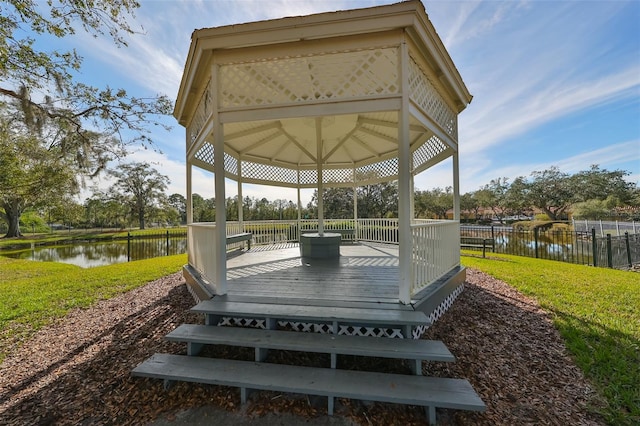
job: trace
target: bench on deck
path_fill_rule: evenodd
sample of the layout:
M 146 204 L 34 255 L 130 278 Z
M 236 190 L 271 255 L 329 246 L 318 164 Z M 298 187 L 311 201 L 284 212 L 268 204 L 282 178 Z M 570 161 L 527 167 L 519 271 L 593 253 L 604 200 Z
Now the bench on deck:
M 442 378 L 309 367 L 175 355 L 158 353 L 139 365 L 131 373 L 135 376 L 163 379 L 166 387 L 173 381 L 182 381 L 236 387 L 240 388 L 241 400 L 245 404 L 251 390 L 262 390 L 326 396 L 328 400 L 328 414 L 333 415 L 335 397 L 423 406 L 427 408 L 427 413 L 430 424 L 436 424 L 436 407 L 478 411 L 483 411 L 487 408 L 468 382 L 462 379 Z
M 238 346 L 243 347 L 252 347 L 256 349 L 256 362 L 261 361 L 261 349 L 288 350 L 331 354 L 331 368 L 337 368 L 337 354 L 412 360 L 411 368 L 414 374 L 422 375 L 422 360 L 433 361 L 454 362 L 455 358 L 441 341 L 414 339 L 401 339 L 374 337 L 339 335 L 237 327 L 217 327 L 204 325 L 182 324 L 165 337 L 170 341 L 187 343 L 187 355 L 197 355 L 205 344 Z
M 478 249 L 482 249 L 483 257 L 485 257 L 487 248 L 494 252 L 495 252 L 495 243 L 494 239 L 490 238 L 472 237 L 461 237 L 460 242 L 460 247 L 463 248 Z
M 254 234 L 247 232 L 243 232 L 245 233 L 240 233 L 232 235 L 227 236 L 226 239 L 226 244 L 231 244 L 240 242 L 247 241 L 248 248 L 250 251 L 251 247 L 251 242 L 253 235 Z

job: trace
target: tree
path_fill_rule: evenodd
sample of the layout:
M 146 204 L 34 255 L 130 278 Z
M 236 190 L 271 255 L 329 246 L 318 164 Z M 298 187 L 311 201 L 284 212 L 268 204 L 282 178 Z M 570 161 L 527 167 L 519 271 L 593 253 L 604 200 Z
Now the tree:
M 610 197 L 606 200 L 591 199 L 583 202 L 576 203 L 572 207 L 573 217 L 576 219 L 589 219 L 594 220 L 605 219 L 611 216 L 612 210 L 616 205 L 615 197 Z
M 84 168 L 88 159 L 97 170 L 105 167 L 105 153 L 120 154 L 124 145 L 134 141 L 150 143 L 146 129 L 153 114 L 170 114 L 172 103 L 164 96 L 155 96 L 147 98 L 130 97 L 124 89 L 96 88 L 74 80 L 74 74 L 81 69 L 82 59 L 76 52 L 38 51 L 34 36 L 48 36 L 63 38 L 76 33 L 78 26 L 93 36 L 109 35 L 117 46 L 127 46 L 123 34 L 135 33 L 129 23 L 140 3 L 135 0 L 97 0 L 86 2 L 71 0 L 59 0 L 45 4 L 29 1 L 10 0 L 3 2 L 0 24 L 0 96 L 15 101 L 15 106 L 23 112 L 23 121 L 31 130 L 39 130 L 46 123 L 55 127 L 65 136 L 58 138 L 57 143 L 64 151 L 74 154 Z M 100 133 L 104 136 L 97 141 L 87 127 L 101 129 Z M 133 135 L 130 141 L 125 141 L 125 132 L 128 136 Z
M 353 208 L 353 188 L 348 188 L 331 187 L 323 189 L 323 214 L 325 218 L 332 219 L 346 219 L 353 218 L 354 211 Z M 316 189 L 313 194 L 311 203 L 314 204 L 316 209 L 318 204 L 318 193 Z
M 529 204 L 540 209 L 552 220 L 559 220 L 566 215 L 567 210 L 575 199 L 574 192 L 569 175 L 560 171 L 555 165 L 547 170 L 531 172 L 533 178 L 529 185 Z
M 398 217 L 398 194 L 397 181 L 391 182 L 383 182 L 376 184 L 371 184 L 357 187 L 358 216 L 362 218 L 375 218 Z
M 170 114 L 172 104 L 164 95 L 141 98 L 129 96 L 124 89 L 96 88 L 77 81 L 74 76 L 81 69 L 82 59 L 74 52 L 38 51 L 35 36 L 67 37 L 80 28 L 95 36 L 108 34 L 118 46 L 127 46 L 123 36 L 134 32 L 129 23 L 134 11 L 140 5 L 134 0 L 96 0 L 89 2 L 66 0 L 43 3 L 28 1 L 9 0 L 2 3 L 2 16 L 0 20 L 0 102 L 2 112 L 13 119 L 9 138 L 5 136 L 3 150 L 3 170 L 10 168 L 14 171 L 5 173 L 1 187 L 4 210 L 2 217 L 9 222 L 8 236 L 20 236 L 19 223 L 20 216 L 29 203 L 43 204 L 50 195 L 59 196 L 78 190 L 70 187 L 83 182 L 81 178 L 72 185 L 67 172 L 73 166 L 77 175 L 94 176 L 105 168 L 109 161 L 125 154 L 128 146 L 133 143 L 151 144 L 146 126 L 150 124 L 162 125 L 152 118 L 157 114 Z M 20 155 L 30 151 L 38 155 L 29 164 L 40 164 L 42 168 L 28 168 L 21 178 L 16 171 L 21 163 Z M 18 177 L 26 185 L 16 185 Z M 47 177 L 38 171 L 47 169 Z M 28 191 L 35 188 L 35 194 Z
M 491 209 L 495 218 L 502 222 L 507 210 L 506 196 L 509 186 L 507 177 L 492 179 L 489 184 L 483 186 L 480 190 L 476 191 L 476 197 L 480 205 L 483 207 Z
M 604 169 L 600 169 L 598 165 L 592 165 L 589 170 L 579 172 L 570 177 L 570 185 L 572 186 L 576 201 L 581 202 L 592 200 L 598 200 L 602 201 L 612 196 L 618 199 L 620 204 L 629 204 L 633 198 L 633 191 L 636 184 L 625 181 L 625 176 L 629 176 L 629 172 L 619 170 L 611 171 Z
M 481 219 L 480 214 L 481 206 L 475 192 L 465 193 L 460 196 L 460 207 L 463 217 L 468 220 L 471 219 L 472 214 L 475 221 Z
M 59 146 L 46 146 L 39 137 L 25 131 L 18 121 L 0 117 L 0 208 L 0 217 L 7 222 L 8 226 L 6 237 L 21 237 L 20 225 L 20 218 L 25 210 L 41 208 L 60 199 L 66 195 L 77 193 L 78 183 L 69 159 L 62 153 Z
M 421 191 L 417 191 L 415 195 L 415 200 L 414 209 L 415 207 L 417 217 L 424 218 L 434 218 L 443 219 L 447 217 L 447 211 L 453 208 L 453 196 L 452 187 L 449 186 L 443 190 L 442 188 L 434 188 L 433 190 Z
M 117 179 L 115 183 L 111 188 L 112 192 L 120 195 L 123 201 L 129 206 L 132 213 L 137 219 L 140 229 L 145 229 L 145 222 L 148 217 L 153 211 L 153 209 L 161 204 L 166 204 L 166 197 L 164 192 L 170 182 L 168 177 L 161 174 L 147 163 L 134 163 L 122 164 L 118 170 L 111 170 L 109 173 Z
M 529 194 L 530 186 L 525 177 L 521 176 L 515 179 L 508 187 L 504 195 L 503 204 L 506 212 L 510 214 L 520 216 L 526 213 L 532 213 L 529 202 Z
M 204 199 L 200 194 L 194 193 L 191 200 L 192 201 L 193 221 L 196 222 L 215 222 L 215 198 L 208 199 Z
M 177 193 L 173 193 L 168 198 L 168 204 L 178 213 L 179 221 L 183 224 L 187 222 L 186 205 L 186 201 L 185 197 Z

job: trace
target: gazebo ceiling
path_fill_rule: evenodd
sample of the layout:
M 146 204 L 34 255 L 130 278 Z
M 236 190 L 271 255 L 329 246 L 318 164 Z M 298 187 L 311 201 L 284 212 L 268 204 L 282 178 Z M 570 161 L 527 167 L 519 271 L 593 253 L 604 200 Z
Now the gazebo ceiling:
M 295 169 L 316 168 L 318 161 L 318 140 L 321 140 L 321 162 L 328 168 L 349 168 L 362 164 L 374 163 L 387 158 L 396 157 L 398 149 L 397 134 L 397 112 L 384 112 L 380 113 L 332 115 L 320 117 L 290 118 L 268 121 L 231 123 L 225 126 L 224 136 L 227 149 L 240 158 L 261 163 L 272 163 Z M 410 129 L 412 142 L 425 141 L 420 138 L 427 130 L 414 120 Z

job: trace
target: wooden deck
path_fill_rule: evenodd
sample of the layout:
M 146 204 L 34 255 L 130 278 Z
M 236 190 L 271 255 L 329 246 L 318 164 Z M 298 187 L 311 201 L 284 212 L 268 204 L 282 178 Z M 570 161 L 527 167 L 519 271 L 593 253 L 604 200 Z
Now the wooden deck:
M 332 260 L 300 258 L 298 243 L 287 243 L 276 245 L 257 245 L 248 250 L 229 252 L 227 263 L 227 294 L 223 296 L 216 295 L 213 288 L 204 284 L 195 270 L 186 266 L 184 274 L 197 300 L 205 300 L 213 296 L 232 302 L 244 302 L 270 304 L 287 304 L 313 306 L 359 308 L 381 310 L 420 310 L 430 316 L 465 280 L 464 268 L 459 268 L 438 282 L 429 286 L 413 298 L 410 306 L 399 302 L 398 285 L 398 246 L 378 243 L 357 242 L 344 244 L 340 248 L 340 258 Z
M 264 302 L 265 298 L 272 299 L 286 299 L 299 304 L 300 299 L 320 305 L 340 305 L 343 301 L 354 307 L 353 302 L 364 303 L 373 303 L 387 305 L 398 305 L 398 246 L 377 245 L 361 243 L 340 246 L 341 256 L 336 260 L 313 259 L 300 259 L 298 244 L 283 245 L 279 247 L 257 246 L 248 251 L 231 254 L 227 264 L 228 299 L 235 301 L 246 300 L 247 296 L 259 298 Z

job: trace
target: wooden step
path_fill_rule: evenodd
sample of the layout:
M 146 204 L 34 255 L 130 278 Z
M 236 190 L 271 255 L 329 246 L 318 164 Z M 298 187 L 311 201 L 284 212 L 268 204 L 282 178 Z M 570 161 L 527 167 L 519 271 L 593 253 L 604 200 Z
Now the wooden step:
M 238 387 L 241 391 L 241 401 L 245 403 L 249 390 L 262 390 L 328 396 L 328 414 L 333 415 L 334 398 L 337 397 L 422 406 L 427 407 L 430 424 L 435 424 L 435 407 L 477 411 L 485 411 L 485 405 L 467 381 L 462 379 L 455 379 L 318 368 L 195 357 L 166 354 L 156 354 L 132 370 L 133 376 L 163 379 L 167 383 L 171 381 L 181 381 Z
M 288 320 L 333 323 L 335 331 L 340 324 L 375 325 L 384 327 L 401 326 L 406 337 L 410 337 L 412 326 L 431 325 L 428 317 L 423 312 L 402 310 L 381 310 L 343 307 L 263 304 L 264 303 L 232 302 L 222 299 L 214 298 L 198 303 L 191 311 L 207 315 L 207 324 L 214 324 L 216 317 L 230 317 L 263 318 L 267 321 L 267 328 L 275 328 L 276 320 Z
M 209 326 L 205 325 L 183 324 L 168 334 L 166 338 L 171 341 L 184 342 L 188 343 L 188 355 L 196 355 L 204 344 L 214 344 L 247 347 L 252 347 L 256 349 L 256 361 L 262 361 L 263 353 L 259 349 L 267 349 L 288 350 L 319 353 L 327 353 L 331 355 L 331 367 L 336 369 L 336 355 L 339 354 L 413 360 L 412 370 L 416 374 L 421 374 L 422 370 L 421 366 L 422 360 L 452 362 L 456 359 L 441 341 L 414 339 L 403 339 L 338 335 L 235 327 Z

